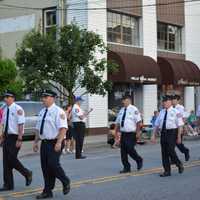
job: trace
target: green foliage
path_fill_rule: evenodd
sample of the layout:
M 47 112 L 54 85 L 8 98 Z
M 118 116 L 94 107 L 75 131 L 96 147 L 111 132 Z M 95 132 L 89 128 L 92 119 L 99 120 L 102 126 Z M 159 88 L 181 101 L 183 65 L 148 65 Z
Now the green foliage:
M 80 27 L 74 24 L 71 25 L 68 25 L 60 29 L 58 33 L 58 40 L 55 40 L 50 33 L 50 35 L 42 35 L 41 33 L 33 31 L 28 34 L 24 39 L 21 46 L 18 49 L 16 55 L 16 62 L 26 83 L 26 89 L 30 92 L 36 91 L 47 86 L 56 88 L 62 95 L 71 100 L 76 90 L 80 88 L 85 88 L 85 93 L 104 95 L 110 90 L 112 86 L 111 82 L 107 81 L 104 76 L 106 71 L 112 72 L 116 69 L 115 65 L 106 61 L 103 57 L 106 52 L 106 48 L 100 36 L 93 32 L 88 31 L 84 29 L 80 29 Z M 98 59 L 95 55 L 99 55 L 103 59 Z M 65 89 L 63 90 L 59 89 L 61 85 Z
M 14 91 L 17 95 L 17 98 L 21 98 L 22 96 L 23 82 L 19 80 L 17 80 L 17 71 L 15 63 L 12 60 L 8 59 L 0 59 L 0 95 L 2 95 L 6 90 L 10 90 Z

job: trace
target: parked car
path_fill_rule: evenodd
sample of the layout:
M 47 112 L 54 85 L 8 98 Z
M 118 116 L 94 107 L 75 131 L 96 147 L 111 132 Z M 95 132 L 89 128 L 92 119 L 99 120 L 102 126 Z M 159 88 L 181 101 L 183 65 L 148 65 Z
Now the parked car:
M 24 136 L 33 136 L 35 133 L 35 128 L 38 115 L 39 111 L 43 108 L 43 106 L 42 102 L 30 101 L 16 101 L 16 103 L 22 107 L 24 109 L 25 113 L 25 117 L 26 121 L 25 126 L 25 132 Z M 4 109 L 6 105 L 0 102 L 0 109 Z

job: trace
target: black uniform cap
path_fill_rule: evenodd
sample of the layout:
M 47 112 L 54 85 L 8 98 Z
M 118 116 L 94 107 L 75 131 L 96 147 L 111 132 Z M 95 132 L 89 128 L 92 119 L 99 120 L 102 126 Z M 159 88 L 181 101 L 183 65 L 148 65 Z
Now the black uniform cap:
M 122 98 L 122 100 L 128 99 L 132 99 L 133 98 L 129 95 L 124 95 Z
M 5 92 L 3 96 L 4 97 L 11 97 L 15 98 L 15 96 L 16 96 L 14 92 L 8 90 L 8 91 Z
M 51 97 L 55 97 L 53 98 L 57 97 L 57 96 L 56 92 L 49 90 L 44 90 L 42 94 L 42 97 L 46 97 L 50 96 Z
M 178 95 L 174 95 L 173 94 L 172 99 L 180 100 L 181 97 Z
M 164 95 L 166 96 L 163 96 L 162 101 L 164 102 L 170 100 L 172 100 L 172 96 L 168 95 Z

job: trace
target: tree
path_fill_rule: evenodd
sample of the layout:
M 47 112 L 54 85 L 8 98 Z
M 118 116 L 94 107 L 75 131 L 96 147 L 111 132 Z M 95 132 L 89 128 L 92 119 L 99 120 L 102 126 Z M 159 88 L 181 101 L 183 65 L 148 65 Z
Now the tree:
M 17 71 L 16 67 L 15 62 L 9 59 L 0 59 L 0 95 L 1 95 L 7 90 L 11 90 L 15 92 L 16 94 L 16 96 L 19 100 L 22 96 L 23 91 L 23 83 L 22 81 L 17 79 Z
M 94 94 L 105 95 L 112 87 L 112 83 L 104 78 L 105 71 L 112 72 L 116 70 L 116 65 L 107 61 L 105 58 L 98 59 L 96 56 L 97 54 L 101 56 L 106 53 L 107 50 L 100 36 L 93 32 L 82 29 L 78 26 L 73 24 L 62 27 L 58 32 L 58 38 L 56 41 L 51 35 L 43 35 L 39 32 L 33 31 L 28 34 L 24 39 L 16 54 L 16 61 L 21 73 L 25 80 L 28 91 L 36 91 L 47 86 L 50 86 L 54 88 L 66 99 L 72 101 L 74 94 L 80 87 L 85 89 L 83 95 L 87 93 Z M 65 89 L 62 90 L 60 86 Z

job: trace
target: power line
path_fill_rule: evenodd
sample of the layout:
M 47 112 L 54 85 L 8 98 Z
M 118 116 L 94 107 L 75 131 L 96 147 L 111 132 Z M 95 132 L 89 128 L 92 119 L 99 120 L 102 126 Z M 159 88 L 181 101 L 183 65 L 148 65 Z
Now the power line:
M 119 9 L 127 9 L 132 8 L 132 9 L 148 7 L 162 6 L 173 5 L 177 5 L 186 3 L 195 2 L 199 2 L 200 0 L 185 0 L 183 1 L 177 1 L 164 3 L 148 4 L 144 5 L 126 6 L 121 6 L 111 7 L 108 9 L 114 9 L 112 10 Z M 105 10 L 109 8 L 105 7 L 101 7 L 85 8 L 70 8 L 71 5 L 74 5 L 70 4 L 66 6 L 68 7 L 63 9 L 61 8 L 56 8 L 56 10 L 65 10 L 70 11 L 77 10 L 75 11 L 94 10 Z M 43 8 L 33 7 L 18 6 L 7 4 L 0 4 L 2 6 L 4 6 L 0 8 L 8 7 L 6 8 L 13 9 L 18 9 L 35 10 L 43 10 Z M 94 3 L 96 2 L 91 2 Z M 75 5 L 76 5 L 75 3 L 74 4 Z

